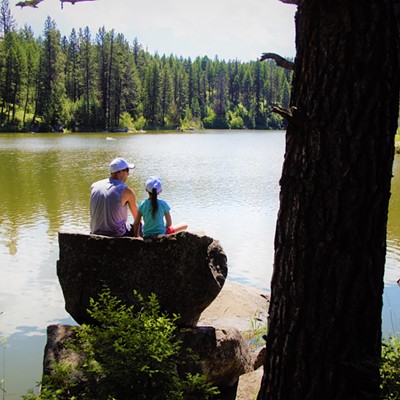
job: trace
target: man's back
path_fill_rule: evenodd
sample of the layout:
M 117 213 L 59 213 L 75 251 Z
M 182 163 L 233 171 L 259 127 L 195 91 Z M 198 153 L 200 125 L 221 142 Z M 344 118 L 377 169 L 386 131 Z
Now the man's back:
M 91 187 L 90 206 L 90 215 L 91 219 L 90 224 L 90 229 L 91 233 L 112 236 L 123 236 L 127 230 L 126 222 L 128 217 L 126 205 L 122 206 L 122 193 L 127 186 L 125 183 L 119 180 L 111 178 L 107 178 L 93 183 Z

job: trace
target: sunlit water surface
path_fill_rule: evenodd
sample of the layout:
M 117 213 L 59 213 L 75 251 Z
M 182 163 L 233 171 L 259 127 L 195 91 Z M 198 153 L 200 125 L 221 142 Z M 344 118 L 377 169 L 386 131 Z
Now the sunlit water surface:
M 228 279 L 264 290 L 269 290 L 273 259 L 273 243 L 279 200 L 279 185 L 284 153 L 284 132 L 222 131 L 207 131 L 207 133 L 131 134 L 94 134 L 60 135 L 54 134 L 0 135 L 0 269 L 0 334 L 3 338 L 1 352 L 0 381 L 4 379 L 8 398 L 19 398 L 41 378 L 43 351 L 46 339 L 46 326 L 55 323 L 74 323 L 64 309 L 64 301 L 56 274 L 56 262 L 58 258 L 58 232 L 62 230 L 89 231 L 89 189 L 91 183 L 108 175 L 108 164 L 116 155 L 136 164 L 136 169 L 131 173 L 128 183 L 135 190 L 138 201 L 145 197 L 144 182 L 149 175 L 159 175 L 163 181 L 162 198 L 169 202 L 174 223 L 187 222 L 191 231 L 202 232 L 220 241 L 228 257 Z M 399 265 L 400 249 L 400 165 L 396 158 L 388 230 L 388 249 L 384 299 L 383 328 L 385 334 L 397 333 L 400 322 L 400 289 L 395 283 L 400 276 Z

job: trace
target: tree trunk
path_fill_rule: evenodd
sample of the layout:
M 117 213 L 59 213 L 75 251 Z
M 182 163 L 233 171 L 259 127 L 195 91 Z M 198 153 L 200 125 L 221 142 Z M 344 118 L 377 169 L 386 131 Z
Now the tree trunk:
M 392 166 L 399 101 L 398 33 L 393 7 L 397 0 L 338 0 L 300 0 L 296 20 L 296 55 L 289 122 L 286 139 L 286 151 L 281 182 L 280 206 L 275 241 L 275 256 L 267 341 L 267 355 L 259 400 L 379 399 L 379 364 L 381 341 L 381 315 L 386 242 L 386 228 Z

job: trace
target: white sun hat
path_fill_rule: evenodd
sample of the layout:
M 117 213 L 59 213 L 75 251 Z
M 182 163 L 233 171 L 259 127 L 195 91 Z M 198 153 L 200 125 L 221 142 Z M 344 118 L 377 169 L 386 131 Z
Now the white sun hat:
M 134 164 L 129 164 L 125 159 L 121 158 L 114 158 L 116 159 L 112 160 L 109 166 L 110 168 L 110 173 L 113 173 L 126 169 L 126 168 L 133 169 L 135 168 Z

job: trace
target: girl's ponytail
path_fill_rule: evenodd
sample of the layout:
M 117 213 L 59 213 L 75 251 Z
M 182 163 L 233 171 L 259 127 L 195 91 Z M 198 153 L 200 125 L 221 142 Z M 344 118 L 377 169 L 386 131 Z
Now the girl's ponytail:
M 155 176 L 152 176 L 147 179 L 146 184 L 146 190 L 149 194 L 150 202 L 151 200 L 152 212 L 152 217 L 155 218 L 155 216 L 158 210 L 158 201 L 157 196 L 162 190 L 162 184 L 160 178 L 159 178 Z
M 153 188 L 151 192 L 150 201 L 151 199 L 152 209 L 152 215 L 154 219 L 156 212 L 157 214 L 158 207 L 157 190 L 156 188 Z

